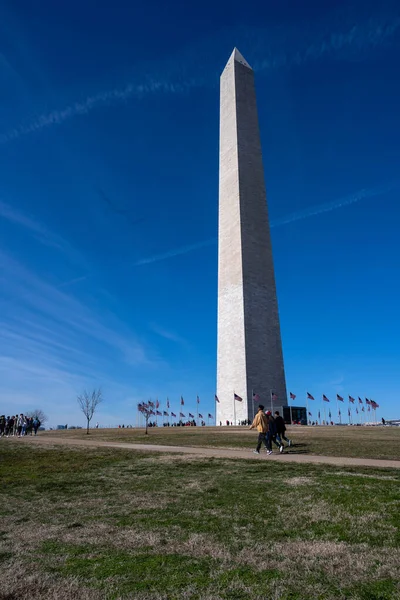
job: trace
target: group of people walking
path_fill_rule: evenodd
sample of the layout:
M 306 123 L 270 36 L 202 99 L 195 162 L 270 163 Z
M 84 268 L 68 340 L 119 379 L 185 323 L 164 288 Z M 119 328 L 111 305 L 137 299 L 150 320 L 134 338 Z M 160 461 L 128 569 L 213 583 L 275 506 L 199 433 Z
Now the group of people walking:
M 249 429 L 257 429 L 258 433 L 258 441 L 256 449 L 252 452 L 259 454 L 262 446 L 264 444 L 268 455 L 272 455 L 272 444 L 273 442 L 282 454 L 284 450 L 284 445 L 283 441 L 287 441 L 289 448 L 292 444 L 291 440 L 286 437 L 286 426 L 283 418 L 280 416 L 279 411 L 275 411 L 275 416 L 272 415 L 271 411 L 264 412 L 264 405 L 259 405 L 257 413 Z
M 0 418 L 0 437 L 8 437 L 12 436 L 17 437 L 21 437 L 25 435 L 31 434 L 37 435 L 37 432 L 41 424 L 40 420 L 36 417 L 28 417 L 21 413 L 20 415 L 9 416 L 1 415 Z

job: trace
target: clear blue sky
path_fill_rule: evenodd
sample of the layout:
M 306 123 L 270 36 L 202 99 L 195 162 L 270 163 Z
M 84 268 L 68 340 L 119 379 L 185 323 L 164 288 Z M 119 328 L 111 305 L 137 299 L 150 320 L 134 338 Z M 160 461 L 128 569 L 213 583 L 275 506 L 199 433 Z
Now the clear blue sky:
M 380 416 L 399 417 L 398 398 L 400 383 L 399 317 L 400 135 L 400 5 L 396 2 L 363 3 L 306 2 L 203 2 L 198 4 L 154 1 L 137 3 L 115 0 L 56 3 L 48 1 L 4 0 L 0 5 L 0 377 L 0 413 L 22 412 L 39 405 L 50 415 L 50 423 L 82 423 L 75 396 L 83 388 L 101 384 L 106 400 L 97 416 L 101 424 L 136 422 L 136 403 L 150 397 L 169 400 L 176 410 L 182 393 L 186 409 L 194 408 L 197 393 L 201 397 L 201 413 L 215 412 L 217 246 L 219 75 L 236 45 L 255 70 L 288 387 L 302 399 L 307 389 L 317 398 L 339 394 L 374 398 L 383 407 Z

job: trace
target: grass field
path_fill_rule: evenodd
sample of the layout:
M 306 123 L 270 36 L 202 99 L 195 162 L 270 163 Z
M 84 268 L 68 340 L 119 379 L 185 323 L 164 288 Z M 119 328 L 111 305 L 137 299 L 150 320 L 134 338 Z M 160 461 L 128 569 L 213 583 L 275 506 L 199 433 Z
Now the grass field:
M 1 600 L 60 599 L 218 600 L 298 600 L 309 599 L 384 600 L 400 598 L 400 553 L 398 528 L 400 524 L 399 472 L 395 470 L 354 469 L 317 466 L 214 459 L 105 449 L 28 446 L 16 440 L 0 440 L 0 596 Z
M 343 456 L 400 460 L 400 427 L 305 427 L 297 426 L 288 429 L 288 437 L 293 440 L 294 446 L 289 452 L 330 456 Z M 143 429 L 92 429 L 88 437 L 85 430 L 50 431 L 40 434 L 44 435 L 72 438 L 138 443 L 146 443 L 167 445 L 198 446 L 249 449 L 255 448 L 257 433 L 246 428 L 224 427 L 209 427 L 205 428 L 197 427 L 167 428 L 159 427 L 149 429 L 149 435 L 144 435 Z

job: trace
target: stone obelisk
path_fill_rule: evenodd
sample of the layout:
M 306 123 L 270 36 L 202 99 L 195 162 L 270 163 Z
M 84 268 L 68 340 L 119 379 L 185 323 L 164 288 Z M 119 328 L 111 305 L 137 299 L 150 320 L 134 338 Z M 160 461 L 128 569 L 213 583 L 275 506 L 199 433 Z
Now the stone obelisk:
M 218 277 L 218 337 L 217 360 L 217 424 L 253 418 L 253 404 L 263 403 L 266 408 L 280 408 L 287 405 L 285 377 L 278 308 L 262 158 L 253 70 L 237 49 L 235 48 L 221 76 L 220 87 L 220 147 L 219 192 Z M 236 393 L 243 401 L 233 399 Z M 258 396 L 253 403 L 253 394 Z

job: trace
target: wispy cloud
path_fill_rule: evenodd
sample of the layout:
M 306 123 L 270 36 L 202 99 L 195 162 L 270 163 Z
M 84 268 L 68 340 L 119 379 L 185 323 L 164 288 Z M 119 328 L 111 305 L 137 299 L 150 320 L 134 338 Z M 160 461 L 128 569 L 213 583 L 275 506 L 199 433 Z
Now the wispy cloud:
M 55 248 L 71 260 L 82 266 L 87 266 L 84 258 L 69 242 L 59 235 L 49 230 L 48 228 L 33 217 L 24 213 L 16 207 L 12 206 L 4 201 L 0 200 L 0 218 L 5 220 L 12 224 L 23 228 L 38 241 L 46 246 Z
M 103 307 L 98 307 L 97 298 L 86 293 L 83 300 L 53 285 L 0 250 L 0 284 L 3 290 L 0 306 L 0 405 L 11 414 L 13 410 L 24 411 L 36 404 L 51 414 L 53 419 L 60 415 L 69 422 L 80 422 L 79 413 L 76 408 L 76 394 L 84 387 L 102 386 L 107 394 L 110 405 L 132 395 L 131 379 L 161 368 L 163 364 L 158 355 L 124 322 L 113 312 Z
M 301 211 L 294 212 L 284 217 L 271 221 L 270 225 L 271 229 L 315 216 L 351 205 L 365 199 L 386 194 L 400 187 L 400 181 L 392 181 L 394 182 L 368 189 L 363 189 L 351 195 L 329 202 L 309 207 Z M 191 252 L 195 250 L 214 245 L 217 243 L 217 238 L 211 238 L 197 243 L 177 248 L 164 253 L 156 254 L 152 256 L 138 260 L 135 264 L 136 267 L 161 261 Z
M 55 247 L 59 249 L 65 249 L 66 243 L 62 238 L 50 232 L 40 223 L 33 218 L 23 213 L 16 208 L 0 200 L 0 217 L 14 224 L 21 226 L 37 237 L 41 242 L 47 245 Z
M 233 28 L 225 30 L 213 38 L 205 39 L 191 47 L 181 49 L 179 55 L 166 58 L 160 67 L 160 62 L 146 65 L 146 72 L 154 75 L 136 75 L 131 82 L 109 90 L 105 90 L 87 96 L 62 108 L 46 112 L 26 124 L 21 124 L 7 132 L 0 134 L 0 144 L 4 144 L 20 137 L 62 124 L 78 116 L 85 115 L 100 107 L 110 106 L 158 93 L 173 94 L 181 94 L 197 86 L 215 84 L 218 78 L 217 70 L 210 69 L 210 59 L 220 55 L 233 40 L 245 53 L 249 52 L 251 61 L 256 71 L 263 71 L 302 65 L 328 57 L 343 59 L 356 57 L 380 45 L 386 44 L 400 29 L 400 16 L 391 14 L 377 15 L 359 22 L 348 16 L 344 19 L 338 10 L 336 24 L 332 15 L 323 21 L 312 24 L 300 24 L 295 27 L 265 28 Z
M 95 315 L 92 306 L 88 306 L 72 295 L 68 294 L 39 277 L 9 256 L 0 251 L 0 282 L 4 281 L 6 290 L 1 314 L 6 315 L 6 308 L 12 306 L 14 311 L 17 305 L 19 309 L 18 313 L 26 316 L 27 321 L 36 321 L 45 325 L 54 332 L 53 339 L 68 340 L 72 338 L 76 346 L 79 337 L 84 336 L 88 342 L 102 345 L 115 353 L 127 364 L 135 365 L 140 364 L 147 364 L 151 362 L 144 347 L 140 344 L 133 333 L 128 331 L 122 322 L 114 315 L 103 310 L 101 315 Z M 25 333 L 26 326 L 19 329 Z

